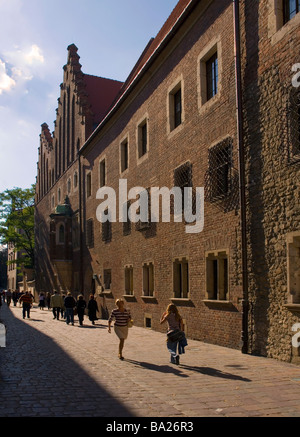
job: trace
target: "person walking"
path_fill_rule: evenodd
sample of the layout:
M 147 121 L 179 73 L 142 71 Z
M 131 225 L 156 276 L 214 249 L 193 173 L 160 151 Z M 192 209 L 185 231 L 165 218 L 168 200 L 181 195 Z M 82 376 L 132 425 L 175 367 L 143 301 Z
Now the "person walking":
M 53 319 L 55 319 L 59 320 L 60 311 L 64 304 L 62 297 L 58 292 L 57 290 L 54 290 L 54 294 L 51 297 L 50 301 L 50 305 L 52 309 L 53 313 Z
M 76 306 L 76 302 L 71 293 L 72 292 L 67 292 L 67 295 L 64 301 L 64 303 L 66 314 L 66 323 L 68 324 L 71 322 L 73 326 L 74 324 L 74 307 Z
M 85 308 L 86 308 L 86 302 L 84 299 L 83 295 L 79 295 L 77 301 L 76 305 L 77 309 L 77 313 L 79 321 L 80 326 L 84 325 L 83 324 Z
M 6 302 L 8 307 L 9 307 L 12 299 L 12 294 L 10 289 L 8 289 L 6 293 Z
M 124 346 L 125 340 L 128 336 L 128 322 L 131 318 L 130 311 L 126 309 L 123 299 L 117 299 L 115 303 L 116 303 L 116 307 L 111 313 L 108 323 L 108 332 L 111 333 L 111 324 L 113 319 L 115 319 L 114 330 L 116 334 L 119 339 L 119 352 L 118 356 L 120 360 L 125 360 L 122 354 Z
M 184 348 L 187 344 L 186 338 L 184 332 L 183 333 L 184 327 L 182 318 L 180 315 L 177 308 L 175 304 L 169 304 L 166 310 L 163 314 L 160 320 L 160 324 L 167 322 L 168 326 L 167 335 L 167 347 L 170 353 L 170 362 L 174 364 L 179 364 L 179 355 L 185 352 Z
M 39 295 L 39 307 L 42 311 L 45 307 L 45 296 L 43 292 L 42 291 Z
M 97 312 L 99 311 L 98 309 L 98 305 L 95 299 L 93 294 L 91 294 L 90 297 L 88 304 L 88 316 L 93 325 L 95 324 L 95 320 L 97 320 Z
M 30 318 L 30 312 L 31 306 L 33 302 L 33 298 L 31 294 L 27 291 L 23 294 L 22 294 L 19 300 L 19 303 L 22 304 L 23 308 L 23 318 L 24 320 L 27 313 L 27 318 Z
M 14 290 L 12 293 L 12 299 L 15 307 L 17 305 L 18 299 L 18 294 L 17 290 Z

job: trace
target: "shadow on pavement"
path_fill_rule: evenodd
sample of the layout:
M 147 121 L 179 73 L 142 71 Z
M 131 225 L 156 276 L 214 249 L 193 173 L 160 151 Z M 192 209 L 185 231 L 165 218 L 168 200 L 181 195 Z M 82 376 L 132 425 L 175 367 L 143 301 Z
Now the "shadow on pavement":
M 0 317 L 7 329 L 6 340 L 6 348 L 0 348 L 0 417 L 34 417 L 38 416 L 59 417 L 133 417 L 132 413 L 121 403 L 113 397 L 75 362 L 72 358 L 47 335 L 37 330 L 32 326 L 15 317 L 5 304 L 0 311 Z M 40 320 L 30 319 L 34 322 Z
M 246 378 L 219 370 L 214 368 L 208 367 L 189 366 L 187 365 L 180 365 L 180 367 L 185 369 L 188 370 L 198 372 L 207 375 L 215 377 L 223 378 L 242 381 L 247 382 L 251 382 L 251 380 L 247 378 Z
M 171 373 L 181 377 L 187 377 L 189 376 L 183 373 L 182 373 L 179 367 L 174 367 L 166 365 L 158 365 L 151 363 L 143 362 L 124 358 L 124 361 L 136 365 L 134 366 L 139 366 L 151 370 L 164 373 L 164 374 L 169 373 Z

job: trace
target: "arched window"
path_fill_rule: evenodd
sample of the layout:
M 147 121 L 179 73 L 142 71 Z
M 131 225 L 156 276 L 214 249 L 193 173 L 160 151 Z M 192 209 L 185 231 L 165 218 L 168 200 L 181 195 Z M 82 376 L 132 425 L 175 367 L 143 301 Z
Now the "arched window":
M 59 227 L 59 230 L 58 241 L 60 244 L 64 244 L 65 240 L 65 228 L 63 224 L 62 223 Z

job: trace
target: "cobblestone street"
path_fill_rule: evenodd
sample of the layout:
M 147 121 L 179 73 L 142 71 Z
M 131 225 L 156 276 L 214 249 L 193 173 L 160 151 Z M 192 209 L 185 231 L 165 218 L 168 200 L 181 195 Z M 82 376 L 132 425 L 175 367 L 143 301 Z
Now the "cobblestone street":
M 0 310 L 0 318 L 7 328 L 6 348 L 0 348 L 0 417 L 18 416 L 23 417 L 174 417 L 230 417 L 279 416 L 284 417 L 300 416 L 300 368 L 294 365 L 260 357 L 245 355 L 238 351 L 190 340 L 178 367 L 169 363 L 169 354 L 166 348 L 164 334 L 137 327 L 130 329 L 124 350 L 125 361 L 120 361 L 117 356 L 118 342 L 116 335 L 107 331 L 107 321 L 98 320 L 93 327 L 86 316 L 81 328 L 75 315 L 75 326 L 53 319 L 52 312 L 33 307 L 30 319 L 22 320 L 22 309 L 18 306 L 8 308 L 5 303 Z

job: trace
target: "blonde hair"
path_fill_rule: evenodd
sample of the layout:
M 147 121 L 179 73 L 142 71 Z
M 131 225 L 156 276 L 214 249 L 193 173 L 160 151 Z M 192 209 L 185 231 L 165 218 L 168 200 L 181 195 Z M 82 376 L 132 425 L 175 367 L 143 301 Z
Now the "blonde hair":
M 116 299 L 115 303 L 118 308 L 119 308 L 120 304 L 125 302 L 124 301 L 124 300 L 120 298 L 121 299 Z

